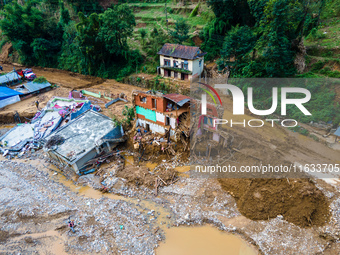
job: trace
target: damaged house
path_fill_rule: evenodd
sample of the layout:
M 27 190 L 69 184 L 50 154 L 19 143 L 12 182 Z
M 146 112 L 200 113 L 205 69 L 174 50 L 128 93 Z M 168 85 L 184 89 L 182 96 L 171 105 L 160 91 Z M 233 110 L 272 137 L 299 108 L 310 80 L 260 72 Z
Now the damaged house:
M 219 129 L 219 125 L 214 125 L 214 120 L 223 118 L 224 111 L 223 107 L 213 104 L 207 103 L 206 108 L 206 114 L 202 115 L 201 110 L 202 105 L 200 100 L 196 100 L 192 99 L 191 102 L 192 117 L 191 120 L 191 134 L 192 149 L 194 153 L 199 154 L 198 151 L 205 152 L 207 148 L 222 146 L 222 148 L 227 147 L 230 143 L 230 135 L 223 130 Z
M 178 94 L 168 94 L 164 95 L 158 92 L 154 93 L 149 92 L 133 91 L 133 100 L 137 117 L 136 126 L 142 126 L 146 130 L 163 135 L 169 132 L 170 138 L 176 141 L 178 138 L 178 132 L 183 133 L 187 136 L 189 135 L 189 127 L 190 103 L 190 97 Z
M 92 110 L 88 110 L 69 122 L 47 137 L 46 136 L 44 150 L 48 153 L 51 158 L 64 165 L 69 166 L 78 174 L 82 173 L 87 162 L 96 157 L 99 153 L 108 152 L 114 149 L 120 142 L 124 141 L 123 137 L 124 133 L 121 126 L 115 126 L 113 122 L 110 118 Z
M 13 71 L 8 73 L 4 75 L 1 75 L 0 78 L 0 86 L 7 86 L 9 87 L 16 84 L 20 82 L 22 78 L 21 76 L 16 73 L 18 72 Z
M 191 80 L 199 77 L 203 70 L 204 64 L 204 55 L 207 54 L 203 52 L 197 47 L 166 43 L 158 53 L 160 56 L 160 65 L 158 69 L 159 74 L 164 77 L 169 77 L 182 80 Z

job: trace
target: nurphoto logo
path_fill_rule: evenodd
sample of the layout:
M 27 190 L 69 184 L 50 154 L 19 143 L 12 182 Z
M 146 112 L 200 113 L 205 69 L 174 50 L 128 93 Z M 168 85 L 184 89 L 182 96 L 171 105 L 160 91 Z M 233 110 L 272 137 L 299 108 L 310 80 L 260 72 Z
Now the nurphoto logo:
M 295 105 L 304 115 L 308 116 L 312 115 L 306 108 L 303 104 L 309 102 L 311 98 L 311 94 L 309 90 L 304 88 L 290 87 L 281 87 L 281 115 L 286 117 L 287 113 L 287 105 Z M 214 88 L 221 89 L 225 89 L 226 91 L 230 91 L 233 99 L 233 115 L 245 115 L 245 97 L 243 91 L 238 87 L 234 85 L 226 84 L 216 84 Z M 255 115 L 262 116 L 266 116 L 272 114 L 277 110 L 278 104 L 278 88 L 273 86 L 272 91 L 272 105 L 270 109 L 265 110 L 261 110 L 255 109 L 253 102 L 253 88 L 248 86 L 247 95 L 247 102 L 249 111 Z M 237 125 L 241 125 L 246 126 L 246 119 L 242 122 L 233 122 L 233 120 L 219 119 L 213 119 L 214 126 L 221 124 L 225 124 L 230 123 L 230 126 Z M 261 119 L 252 119 L 248 121 L 248 127 L 261 127 L 264 125 L 264 121 Z M 298 125 L 297 121 L 293 119 L 285 119 L 281 121 L 281 126 L 286 127 L 294 127 Z M 207 98 L 206 94 L 202 94 L 201 97 L 202 100 L 201 115 L 207 115 Z M 292 94 L 293 93 L 304 94 L 305 98 L 294 98 L 292 99 L 288 98 L 288 94 Z M 215 89 L 210 86 L 206 84 L 200 83 L 204 85 L 213 91 L 218 98 L 222 106 L 222 102 L 219 95 Z M 274 121 L 280 121 L 280 119 L 265 119 L 265 121 L 272 123 L 272 127 L 274 127 Z M 210 95 L 216 105 L 216 102 L 213 96 L 209 91 L 202 89 L 205 92 Z M 257 121 L 258 125 L 254 125 Z M 289 123 L 288 125 L 285 123 Z

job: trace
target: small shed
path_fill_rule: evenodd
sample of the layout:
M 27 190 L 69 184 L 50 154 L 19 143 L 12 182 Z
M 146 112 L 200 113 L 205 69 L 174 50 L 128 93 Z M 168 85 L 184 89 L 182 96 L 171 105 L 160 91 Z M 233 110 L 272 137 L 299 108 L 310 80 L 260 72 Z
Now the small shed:
M 2 108 L 6 106 L 17 102 L 20 101 L 20 95 L 24 95 L 22 93 L 11 89 L 6 87 L 0 87 L 0 108 Z
M 33 94 L 37 94 L 51 89 L 51 84 L 48 82 L 39 83 L 33 82 L 27 82 L 27 83 L 16 86 L 15 90 L 22 93 L 26 96 L 27 95 Z

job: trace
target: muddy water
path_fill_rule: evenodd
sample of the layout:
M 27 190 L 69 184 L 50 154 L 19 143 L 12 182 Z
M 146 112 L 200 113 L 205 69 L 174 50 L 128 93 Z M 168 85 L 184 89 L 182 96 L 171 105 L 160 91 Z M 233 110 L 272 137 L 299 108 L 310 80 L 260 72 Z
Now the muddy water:
M 120 200 L 132 203 L 135 208 L 143 213 L 147 213 L 154 209 L 154 214 L 157 218 L 152 221 L 156 222 L 160 228 L 165 229 L 166 225 L 171 223 L 171 220 L 167 218 L 167 215 L 170 215 L 171 213 L 160 205 L 150 200 L 133 198 L 125 197 L 120 195 L 116 195 L 111 193 L 103 193 L 88 186 L 79 186 L 74 184 L 73 180 L 68 179 L 64 176 L 60 174 L 54 175 L 54 173 L 50 172 L 51 178 L 67 187 L 72 191 L 80 195 L 90 198 L 95 199 L 99 199 L 103 197 L 106 197 L 110 199 L 116 200 Z M 54 165 L 50 164 L 48 167 L 57 172 L 61 172 Z
M 164 208 L 160 205 L 150 200 L 125 197 L 108 193 L 103 193 L 88 186 L 81 186 L 75 185 L 73 180 L 68 179 L 64 176 L 56 173 L 61 171 L 51 164 L 43 166 L 39 160 L 29 160 L 17 159 L 18 162 L 23 162 L 32 164 L 41 170 L 48 171 L 51 179 L 55 180 L 79 195 L 94 199 L 99 199 L 103 197 L 116 200 L 122 200 L 130 203 L 138 210 L 145 214 L 154 209 L 154 215 L 158 217 L 152 221 L 158 225 L 165 233 L 166 241 L 159 246 L 156 250 L 156 255 L 161 255 L 174 254 L 179 255 L 183 254 L 188 255 L 212 254 L 216 255 L 221 254 L 236 255 L 253 255 L 258 254 L 255 249 L 250 246 L 243 240 L 239 237 L 234 235 L 225 233 L 212 226 L 188 227 L 176 227 L 166 228 L 172 224 L 172 220 L 167 218 L 167 215 L 171 215 L 171 212 Z M 33 238 L 56 237 L 59 239 L 50 246 L 54 251 L 58 251 L 58 254 L 64 254 L 63 241 L 59 234 L 54 231 L 47 231 L 47 232 L 28 235 Z M 183 174 L 191 168 L 185 166 L 183 167 L 177 167 L 176 171 Z M 132 158 L 127 158 L 127 164 L 133 164 Z M 153 164 L 147 166 L 152 169 Z
M 192 227 L 181 227 L 171 228 L 166 230 L 166 238 L 165 242 L 160 244 L 156 251 L 156 255 L 205 255 L 209 254 L 220 255 L 253 255 L 258 254 L 255 249 L 247 244 L 244 240 L 237 236 L 223 232 L 212 226 L 206 225 L 208 226 Z
M 11 240 L 13 243 L 22 240 L 26 238 L 31 238 L 35 240 L 40 239 L 46 244 L 45 248 L 43 250 L 41 247 L 37 247 L 37 251 L 41 251 L 41 254 L 52 254 L 65 255 L 69 254 L 65 252 L 63 243 L 65 242 L 64 238 L 58 233 L 59 232 L 54 230 L 50 230 L 45 232 L 40 233 L 28 234 L 21 235 L 18 237 L 16 237 Z

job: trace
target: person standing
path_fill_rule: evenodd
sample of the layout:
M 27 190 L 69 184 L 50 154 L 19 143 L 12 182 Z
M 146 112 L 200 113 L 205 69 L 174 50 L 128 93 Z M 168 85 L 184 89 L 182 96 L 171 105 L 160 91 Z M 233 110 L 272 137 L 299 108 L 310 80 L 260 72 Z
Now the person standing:
M 35 101 L 35 105 L 37 109 L 38 111 L 39 109 L 39 101 L 37 100 Z
M 74 226 L 74 220 L 68 222 L 68 226 L 69 226 L 73 233 L 75 233 Z

